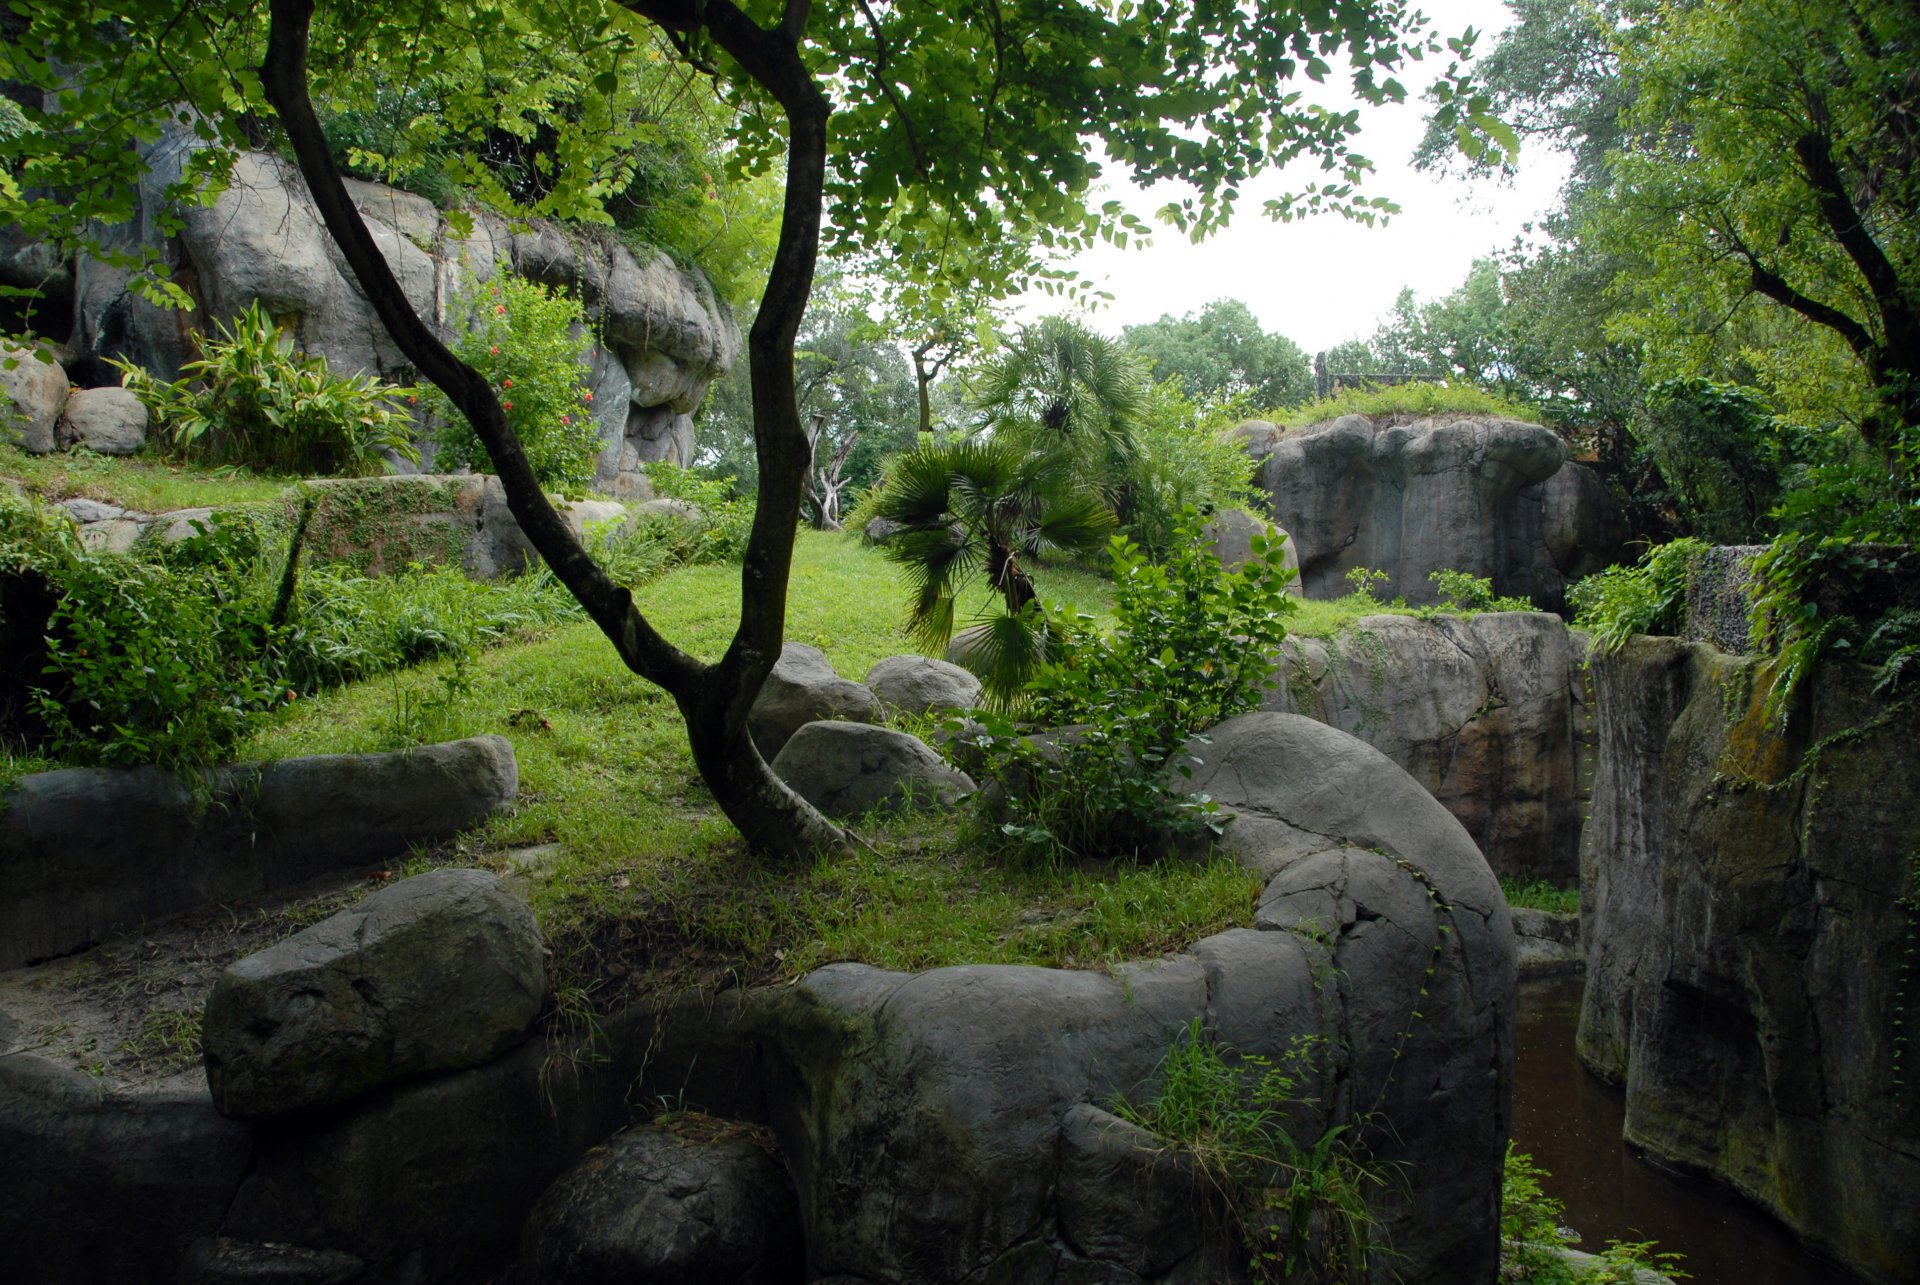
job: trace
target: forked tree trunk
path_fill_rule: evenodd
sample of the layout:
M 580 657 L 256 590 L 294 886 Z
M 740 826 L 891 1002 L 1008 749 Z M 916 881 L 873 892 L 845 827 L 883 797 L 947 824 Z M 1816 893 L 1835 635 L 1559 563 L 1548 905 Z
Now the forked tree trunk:
M 783 105 L 790 123 L 787 188 L 778 246 L 765 294 L 748 342 L 761 485 L 742 569 L 742 609 L 734 639 L 720 662 L 706 665 L 671 645 L 638 611 L 628 590 L 611 580 L 593 561 L 546 498 L 487 380 L 452 354 L 415 313 L 349 199 L 309 100 L 306 63 L 313 0 L 273 0 L 263 81 L 320 215 L 396 347 L 466 416 L 487 451 L 515 518 L 530 542 L 614 645 L 625 665 L 670 693 L 685 718 L 695 763 L 724 812 L 755 850 L 798 857 L 848 844 L 848 836 L 772 774 L 747 735 L 747 713 L 781 650 L 788 577 L 803 481 L 811 456 L 794 397 L 793 344 L 813 280 L 825 173 L 827 103 L 798 55 L 799 31 L 762 30 L 728 0 L 703 0 L 698 5 L 662 0 L 622 0 L 631 10 L 675 32 L 702 28 Z

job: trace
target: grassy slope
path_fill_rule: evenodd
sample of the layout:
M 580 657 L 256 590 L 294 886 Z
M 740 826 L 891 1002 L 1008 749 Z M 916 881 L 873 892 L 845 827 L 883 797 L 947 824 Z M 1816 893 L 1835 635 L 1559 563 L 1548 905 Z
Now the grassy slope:
M 151 513 L 191 507 L 234 507 L 270 503 L 292 484 L 292 479 L 260 477 L 235 469 L 211 470 L 196 466 L 172 464 L 150 455 L 111 458 L 82 451 L 62 452 L 41 456 L 29 454 L 12 445 L 0 445 L 0 476 L 22 481 L 28 491 L 47 502 L 73 497 L 83 497 Z
M 750 982 L 791 975 L 830 960 L 851 958 L 904 969 L 967 961 L 1086 965 L 1173 949 L 1249 917 L 1258 882 L 1232 865 L 1096 863 L 1081 869 L 1009 870 L 970 843 L 951 817 L 870 820 L 856 827 L 864 842 L 855 853 L 802 868 L 770 868 L 751 861 L 694 772 L 677 712 L 665 694 L 627 673 L 592 626 L 576 623 L 539 640 L 485 651 L 472 662 L 470 691 L 445 664 L 330 693 L 288 711 L 249 748 L 266 756 L 364 750 L 493 731 L 513 741 L 520 761 L 522 807 L 468 840 L 463 858 L 509 870 L 509 850 L 552 842 L 561 846 L 534 881 L 532 900 L 562 962 L 563 987 L 611 1004 L 628 988 L 728 973 Z M 797 546 L 788 636 L 820 646 L 842 675 L 861 679 L 875 660 L 910 649 L 899 625 L 904 597 L 893 568 L 851 537 L 803 532 Z M 675 642 L 702 656 L 717 656 L 729 637 L 739 588 L 737 567 L 707 566 L 672 573 L 639 592 L 643 608 Z M 1083 611 L 1105 612 L 1101 582 L 1083 573 L 1046 568 L 1039 580 Z

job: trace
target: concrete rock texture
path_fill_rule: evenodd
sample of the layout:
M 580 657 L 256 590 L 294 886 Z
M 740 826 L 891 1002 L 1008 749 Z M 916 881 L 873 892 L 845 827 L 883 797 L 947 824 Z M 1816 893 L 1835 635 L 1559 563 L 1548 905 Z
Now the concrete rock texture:
M 916 715 L 972 709 L 980 697 L 982 685 L 975 675 L 955 664 L 920 655 L 903 654 L 886 658 L 876 663 L 866 676 L 865 683 L 886 713 L 903 712 Z
M 1577 872 L 1577 847 L 1593 770 L 1584 638 L 1547 613 L 1491 613 L 1428 619 L 1393 615 L 1368 616 L 1334 639 L 1288 639 L 1283 669 L 1264 707 L 1307 715 L 1358 736 L 1387 755 L 1430 791 L 1465 827 L 1497 874 L 1571 884 Z
M 1297 548 L 1305 595 L 1315 599 L 1346 593 L 1345 573 L 1358 566 L 1387 572 L 1387 593 L 1417 605 L 1439 601 L 1428 574 L 1444 568 L 1489 578 L 1500 594 L 1530 597 L 1543 610 L 1561 610 L 1567 584 L 1612 562 L 1627 534 L 1597 478 L 1569 460 L 1558 436 L 1542 426 L 1488 417 L 1443 416 L 1403 423 L 1351 415 L 1277 436 L 1249 431 L 1242 440 L 1261 459 L 1260 478 L 1272 501 L 1275 522 L 1290 533 Z
M 895 729 L 856 723 L 815 721 L 801 726 L 776 755 L 770 767 L 797 793 L 831 818 L 851 818 L 881 808 L 896 810 L 913 806 L 948 806 L 976 788 L 971 778 L 947 765 L 941 757 L 919 739 Z
M 818 648 L 788 641 L 749 713 L 749 730 L 762 756 L 772 761 L 799 728 L 817 720 L 836 720 L 869 723 L 875 720 L 879 708 L 872 692 L 865 686 L 840 677 Z
M 317 756 L 224 768 L 203 784 L 203 797 L 162 769 L 66 768 L 21 778 L 0 795 L 0 969 L 70 952 L 144 919 L 301 882 L 327 871 L 367 866 L 405 852 L 411 843 L 448 837 L 514 800 L 518 767 L 510 743 L 491 735 L 391 754 Z
M 398 882 L 278 944 L 239 960 L 222 975 L 207 1002 L 202 1034 L 208 1082 L 217 1110 L 235 1119 L 271 1119 L 348 1101 L 390 1082 L 482 1064 L 523 1039 L 545 995 L 544 946 L 530 910 L 484 870 L 437 870 Z
M 644 489 L 646 461 L 691 462 L 693 415 L 709 383 L 738 357 L 741 339 L 728 311 L 702 276 L 679 267 L 662 254 L 636 254 L 613 238 L 579 233 L 541 220 L 520 227 L 486 211 L 474 211 L 471 233 L 463 238 L 426 199 L 377 184 L 349 181 L 349 192 L 412 306 L 445 339 L 460 330 L 462 293 L 503 265 L 518 276 L 579 291 L 600 336 L 585 374 L 603 437 L 598 481 L 616 491 Z M 65 265 L 73 311 L 68 364 L 82 384 L 115 383 L 104 357 L 125 357 L 170 380 L 194 354 L 189 332 L 229 320 L 256 300 L 293 333 L 296 343 L 339 368 L 408 383 L 415 375 L 388 338 L 324 230 L 303 184 L 291 166 L 263 153 L 241 153 L 229 188 L 210 205 L 172 210 L 183 221 L 177 236 L 156 231 L 166 187 L 179 179 L 200 144 L 175 130 L 149 147 L 136 218 L 107 232 L 116 249 L 156 251 L 198 304 L 187 314 L 160 310 L 129 291 L 127 270 L 85 258 Z
M 1626 1089 L 1626 1137 L 1655 1156 L 1713 1174 L 1779 1216 L 1812 1246 L 1874 1281 L 1909 1280 L 1920 1246 L 1920 1095 L 1913 1091 L 1910 1047 L 1904 1087 L 1895 1073 L 1896 1039 L 1915 1021 L 1914 981 L 1900 963 L 1920 930 L 1915 914 L 1914 819 L 1920 792 L 1920 710 L 1874 693 L 1875 671 L 1829 660 L 1809 683 L 1783 735 L 1765 725 L 1755 662 L 1675 639 L 1635 638 L 1615 655 L 1595 659 L 1600 749 L 1593 808 L 1581 850 L 1587 977 L 1577 1048 L 1589 1067 Z
M 635 1128 L 593 1150 L 541 1197 L 525 1227 L 515 1285 L 627 1285 L 638 1280 L 654 1285 L 799 1285 L 807 1273 L 796 1202 L 784 1167 L 773 1157 L 771 1140 L 741 1126 L 708 1131 L 716 1136 L 702 1136 L 691 1119 L 670 1128 Z
M 0 440 L 18 444 L 29 453 L 46 454 L 55 448 L 55 430 L 69 395 L 68 376 L 59 364 L 40 361 L 29 348 L 0 344 Z
M 121 386 L 78 390 L 69 395 L 61 420 L 56 429 L 56 443 L 62 445 L 76 445 L 99 454 L 126 455 L 139 451 L 147 441 L 148 411 L 133 393 Z

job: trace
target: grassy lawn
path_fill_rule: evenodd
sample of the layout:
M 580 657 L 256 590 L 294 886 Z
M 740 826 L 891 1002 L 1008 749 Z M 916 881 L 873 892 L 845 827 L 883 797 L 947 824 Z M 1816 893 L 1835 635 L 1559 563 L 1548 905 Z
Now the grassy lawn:
M 8 444 L 0 446 L 0 477 L 14 478 L 45 503 L 78 496 L 150 513 L 193 507 L 240 507 L 270 503 L 292 484 L 293 479 L 259 477 L 241 469 L 214 469 L 167 462 L 152 454 L 116 458 L 80 451 L 34 455 Z
M 625 670 L 595 628 L 579 622 L 537 639 L 483 651 L 461 667 L 446 662 L 327 693 L 286 712 L 247 749 L 265 756 L 371 750 L 493 731 L 513 741 L 520 765 L 521 805 L 445 855 L 522 877 L 555 951 L 563 986 L 593 1006 L 615 1006 L 655 987 L 728 978 L 751 983 L 793 976 L 825 962 L 849 958 L 907 970 L 958 962 L 1023 962 L 1080 967 L 1165 952 L 1250 918 L 1259 881 L 1230 862 L 1145 864 L 1129 859 L 1036 869 L 1008 868 L 951 815 L 876 819 L 856 824 L 857 850 L 803 867 L 752 860 L 698 778 L 672 700 Z M 803 531 L 796 550 L 787 636 L 819 646 L 842 675 L 858 680 L 880 658 L 911 650 L 901 626 L 905 596 L 894 568 L 852 536 Z M 641 606 L 671 640 L 704 658 L 718 656 L 730 636 L 740 589 L 736 566 L 700 566 L 673 572 L 639 591 Z M 1048 566 L 1039 582 L 1081 610 L 1104 615 L 1107 598 L 1098 577 Z

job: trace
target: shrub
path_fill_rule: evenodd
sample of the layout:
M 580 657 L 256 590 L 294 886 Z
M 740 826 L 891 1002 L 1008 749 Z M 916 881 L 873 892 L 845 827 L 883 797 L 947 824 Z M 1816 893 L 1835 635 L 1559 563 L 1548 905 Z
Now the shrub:
M 411 439 L 412 421 L 401 402 L 410 390 L 384 385 L 368 375 L 336 375 L 323 358 L 296 353 L 270 316 L 255 302 L 214 340 L 201 339 L 205 356 L 182 367 L 184 378 L 170 384 L 129 363 L 117 362 L 127 388 L 141 400 L 170 453 L 181 457 L 243 465 L 260 471 L 304 476 L 378 473 L 385 469 L 382 452 L 392 451 L 415 463 L 419 457 Z
M 1252 558 L 1240 568 L 1225 572 L 1200 534 L 1201 516 L 1189 508 L 1181 517 L 1167 561 L 1151 564 L 1133 542 L 1117 536 L 1111 544 L 1115 627 L 1104 635 L 1054 613 L 1055 652 L 1026 685 L 1030 715 L 1047 726 L 1079 725 L 1069 745 L 1043 752 L 1027 738 L 988 734 L 997 778 L 1025 785 L 1010 791 L 1002 834 L 1029 846 L 1084 855 L 1131 850 L 1164 834 L 1219 829 L 1216 804 L 1174 791 L 1164 780 L 1192 735 L 1257 704 L 1277 668 L 1285 615 L 1292 607 L 1276 534 L 1256 535 Z
M 1342 390 L 1334 395 L 1282 411 L 1277 411 L 1268 417 L 1281 425 L 1296 427 L 1324 422 L 1349 414 L 1377 417 L 1397 415 L 1477 414 L 1529 420 L 1536 418 L 1538 413 L 1470 385 L 1445 385 L 1422 382 L 1414 382 L 1384 387 L 1367 386 Z
M 1528 611 L 1535 610 L 1534 604 L 1525 597 L 1498 596 L 1494 592 L 1490 579 L 1448 569 L 1431 572 L 1428 580 L 1435 585 L 1442 602 L 1443 609 L 1462 613 Z
M 1531 1156 L 1516 1151 L 1510 1141 L 1504 1166 L 1501 1215 L 1502 1246 L 1500 1280 L 1518 1285 L 1634 1285 L 1647 1271 L 1672 1279 L 1686 1279 L 1689 1274 L 1679 1269 L 1680 1254 L 1655 1250 L 1655 1243 L 1609 1240 L 1606 1247 L 1578 1272 L 1560 1250 L 1579 1238 L 1559 1226 L 1564 1204 L 1546 1193 L 1540 1180 L 1552 1176 L 1534 1165 Z
M 512 275 L 502 263 L 491 282 L 478 285 L 461 302 L 467 315 L 467 330 L 452 344 L 453 352 L 490 382 L 537 478 L 545 486 L 578 495 L 593 482 L 600 447 L 599 430 L 592 413 L 592 394 L 582 382 L 596 345 L 579 299 Z M 442 462 L 484 471 L 490 467 L 489 457 L 467 420 L 437 388 L 426 393 Z
M 1636 565 L 1615 567 L 1580 580 L 1568 590 L 1568 600 L 1575 610 L 1575 625 L 1591 631 L 1593 651 L 1614 652 L 1635 634 L 1654 633 L 1677 634 L 1684 625 L 1688 560 L 1708 547 L 1698 539 L 1686 538 L 1649 548 Z
M 1133 432 L 1134 453 L 1125 472 L 1129 501 L 1125 532 L 1154 557 L 1170 552 L 1182 511 L 1189 506 L 1204 512 L 1235 507 L 1260 512 L 1265 498 L 1253 483 L 1254 465 L 1244 449 L 1218 431 L 1229 416 L 1186 397 L 1177 378 L 1154 385 L 1148 392 Z

